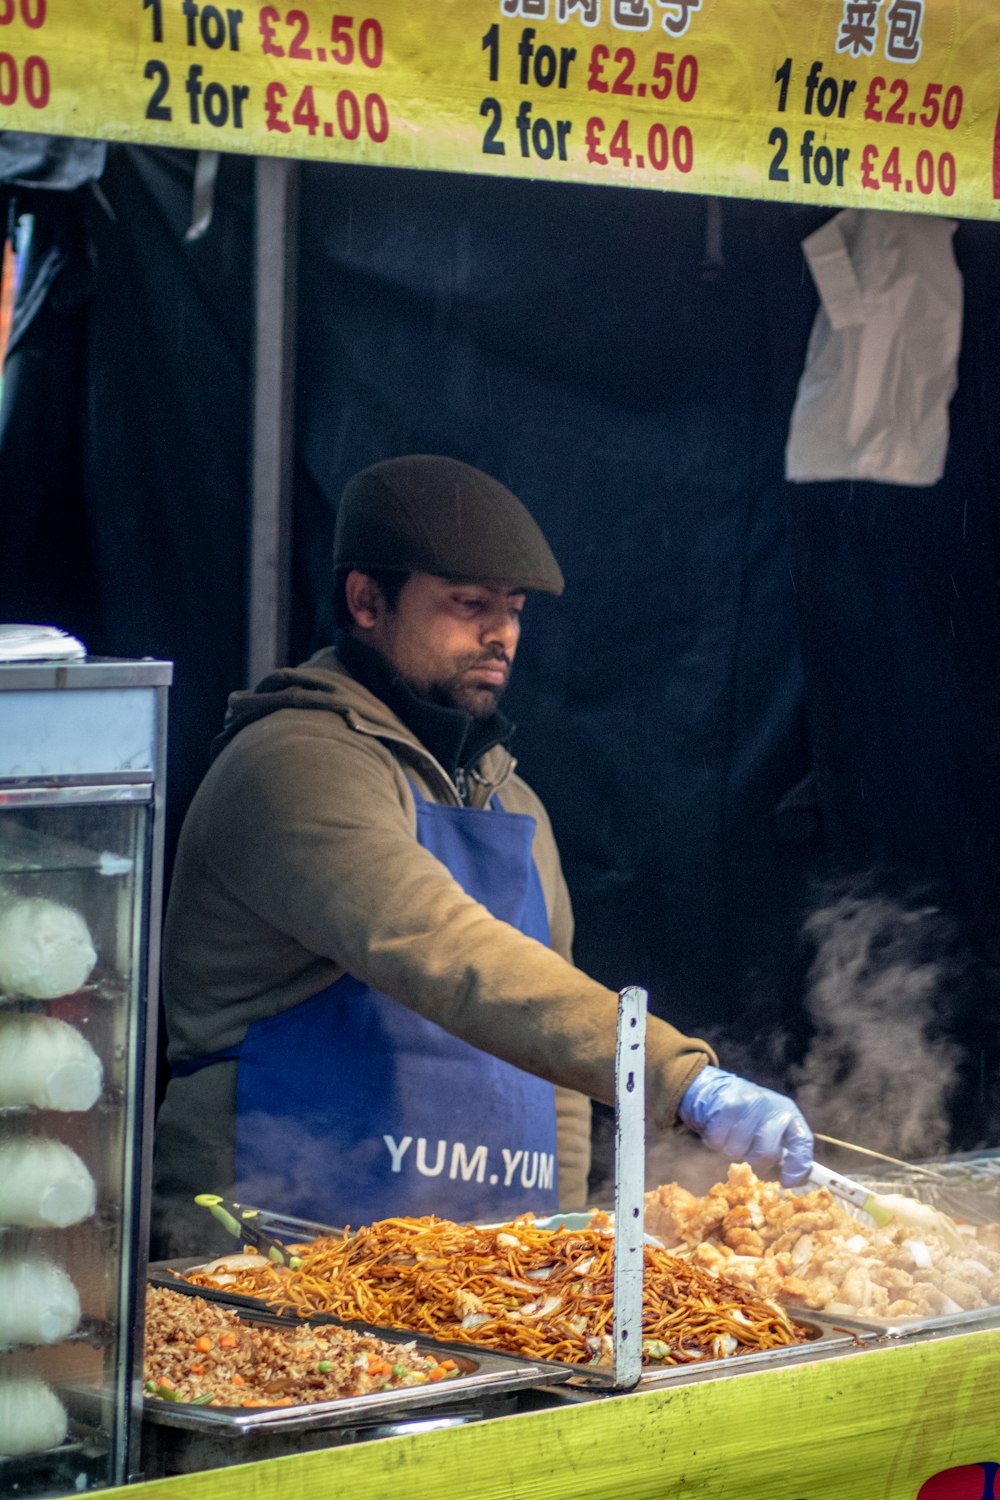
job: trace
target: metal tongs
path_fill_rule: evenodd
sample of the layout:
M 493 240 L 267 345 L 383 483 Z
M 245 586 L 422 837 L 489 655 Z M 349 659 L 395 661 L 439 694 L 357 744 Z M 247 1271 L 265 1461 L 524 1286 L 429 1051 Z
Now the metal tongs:
M 194 1200 L 199 1206 L 206 1207 L 221 1224 L 241 1242 L 251 1244 L 271 1261 L 296 1269 L 301 1263 L 301 1258 L 264 1229 L 258 1221 L 263 1210 L 237 1203 L 214 1194 L 199 1194 Z
M 898 1194 L 881 1194 L 873 1192 L 862 1184 L 814 1161 L 808 1182 L 827 1189 L 835 1196 L 866 1212 L 879 1227 L 885 1227 L 894 1219 L 905 1225 L 937 1235 L 953 1249 L 962 1248 L 966 1243 L 954 1221 L 946 1214 L 918 1200 Z

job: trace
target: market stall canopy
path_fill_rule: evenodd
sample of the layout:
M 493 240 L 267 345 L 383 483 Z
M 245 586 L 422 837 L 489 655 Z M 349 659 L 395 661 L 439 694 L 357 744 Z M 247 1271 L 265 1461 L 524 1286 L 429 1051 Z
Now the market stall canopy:
M 1000 14 L 992 0 L 967 0 L 958 15 L 950 5 L 777 1 L 749 7 L 740 0 L 437 0 L 370 0 L 363 15 L 333 14 L 324 0 L 243 9 L 196 0 L 137 0 L 109 8 L 105 0 L 82 0 L 58 10 L 46 0 L 9 0 L 0 65 L 0 97 L 8 124 L 20 130 L 222 151 L 740 197 L 990 218 L 1000 217 Z

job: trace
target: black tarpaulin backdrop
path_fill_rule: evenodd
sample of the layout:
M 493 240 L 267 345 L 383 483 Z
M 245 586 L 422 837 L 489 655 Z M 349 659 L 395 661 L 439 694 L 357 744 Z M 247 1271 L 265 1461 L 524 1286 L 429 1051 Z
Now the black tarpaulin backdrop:
M 829 880 L 865 879 L 941 909 L 953 925 L 963 981 L 941 998 L 935 1023 L 965 1042 L 965 1087 L 953 1103 L 953 1145 L 1000 1138 L 995 1109 L 1000 715 L 997 702 L 1000 355 L 996 225 L 961 223 L 954 246 L 966 283 L 966 319 L 947 473 L 933 489 L 784 483 L 782 449 L 817 298 L 799 244 L 827 212 L 668 194 L 306 165 L 302 189 L 292 658 L 324 644 L 333 629 L 328 563 L 336 501 L 344 480 L 364 463 L 407 450 L 448 452 L 493 472 L 524 498 L 546 531 L 569 579 L 564 599 L 533 598 L 509 701 L 521 769 L 548 803 L 578 913 L 577 961 L 605 983 L 647 985 L 654 1010 L 717 1042 L 727 1063 L 779 1084 L 807 1044 L 806 975 L 812 955 L 801 926 Z M 4 508 L 0 616 L 57 623 L 80 634 L 94 654 L 163 656 L 176 661 L 170 739 L 168 858 L 230 690 L 244 685 L 252 344 L 252 163 L 224 157 L 208 234 L 188 243 L 194 158 L 186 153 L 113 146 L 98 185 L 58 193 L 10 188 L 16 211 L 36 214 L 34 247 L 7 367 L 0 427 L 0 494 Z

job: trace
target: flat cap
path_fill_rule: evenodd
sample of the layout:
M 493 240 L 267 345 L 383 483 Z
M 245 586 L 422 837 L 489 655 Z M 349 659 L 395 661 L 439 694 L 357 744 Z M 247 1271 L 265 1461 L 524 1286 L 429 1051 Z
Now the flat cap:
M 337 516 L 334 541 L 334 567 L 338 570 L 373 568 L 425 572 L 500 587 L 563 593 L 564 577 L 543 533 L 521 501 L 498 480 L 454 458 L 434 455 L 411 455 L 384 460 L 361 471 L 346 482 Z

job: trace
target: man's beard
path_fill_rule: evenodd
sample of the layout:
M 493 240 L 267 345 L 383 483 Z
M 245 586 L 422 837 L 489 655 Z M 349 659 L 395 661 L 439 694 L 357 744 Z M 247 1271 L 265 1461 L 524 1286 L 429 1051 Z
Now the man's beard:
M 485 719 L 495 713 L 507 684 L 472 684 L 466 674 L 475 666 L 502 662 L 509 666 L 508 658 L 501 650 L 488 653 L 479 653 L 462 658 L 457 672 L 450 677 L 425 684 L 407 683 L 411 690 L 419 697 L 438 706 L 462 712 L 474 718 Z

